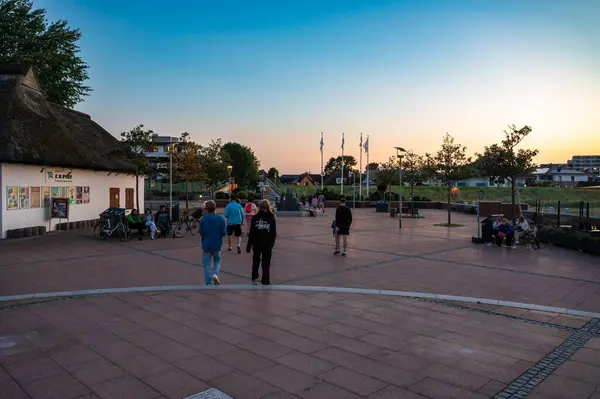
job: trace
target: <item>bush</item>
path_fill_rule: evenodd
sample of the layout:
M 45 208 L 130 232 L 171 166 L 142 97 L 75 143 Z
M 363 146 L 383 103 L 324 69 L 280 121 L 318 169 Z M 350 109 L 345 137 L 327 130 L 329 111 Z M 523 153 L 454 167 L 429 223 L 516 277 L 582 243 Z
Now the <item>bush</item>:
M 593 237 L 588 233 L 576 231 L 577 232 L 568 232 L 558 228 L 541 227 L 538 231 L 538 239 L 543 242 L 548 242 L 554 245 L 582 251 L 593 254 L 600 255 L 600 238 Z
M 386 192 L 387 188 L 387 184 L 385 183 L 378 183 L 377 186 L 377 191 L 381 193 L 382 193 Z
M 259 199 L 260 199 L 260 197 L 257 193 L 253 192 L 248 192 L 247 195 L 246 199 L 249 201 L 255 201 Z
M 217 192 L 215 195 L 215 199 L 226 199 L 228 198 L 228 194 L 224 192 Z
M 369 200 L 372 201 L 379 201 L 383 199 L 383 195 L 380 191 L 376 191 L 372 193 L 371 193 L 369 197 Z

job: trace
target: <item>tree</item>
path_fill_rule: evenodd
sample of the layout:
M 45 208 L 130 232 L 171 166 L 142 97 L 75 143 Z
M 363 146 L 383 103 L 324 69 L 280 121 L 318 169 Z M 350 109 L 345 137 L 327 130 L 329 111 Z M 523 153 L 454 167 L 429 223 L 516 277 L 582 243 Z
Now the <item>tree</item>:
M 414 186 L 422 184 L 429 178 L 428 168 L 426 166 L 425 158 L 411 151 L 407 151 L 402 163 L 402 173 L 403 183 L 407 183 L 410 187 L 410 194 L 411 200 L 414 195 Z
M 254 183 L 258 180 L 258 171 L 260 164 L 254 153 L 250 148 L 237 143 L 230 142 L 223 145 L 222 151 L 222 155 L 225 161 L 230 163 L 232 166 L 231 176 L 235 179 L 236 184 L 240 185 Z
M 381 187 L 389 188 L 391 190 L 393 183 L 399 183 L 399 163 L 397 157 L 390 157 L 387 161 L 380 164 L 380 168 L 378 172 L 376 180 L 378 189 L 381 185 Z
M 189 208 L 189 198 L 188 200 L 189 188 L 188 186 L 190 181 L 198 181 L 204 178 L 204 172 L 199 158 L 201 146 L 190 140 L 188 132 L 182 133 L 179 141 L 173 154 L 173 166 L 177 179 L 185 181 L 186 205 L 186 212 Z
M 342 156 L 335 157 L 337 158 L 332 157 L 328 160 L 324 168 L 324 175 L 330 175 L 338 171 L 341 171 L 342 167 Z M 356 167 L 357 163 L 356 159 L 350 155 L 344 155 L 344 175 L 346 175 L 349 168 L 352 167 Z
M 521 142 L 532 130 L 530 126 L 525 126 L 517 130 L 516 125 L 510 125 L 508 131 L 504 129 L 505 139 L 499 143 L 486 147 L 483 154 L 478 154 L 478 158 L 476 164 L 477 168 L 490 178 L 491 181 L 498 184 L 510 183 L 513 214 L 513 225 L 516 221 L 515 200 L 516 179 L 521 175 L 534 171 L 536 166 L 533 162 L 534 157 L 538 154 L 538 150 L 522 149 L 515 150 Z
M 367 163 L 366 170 L 374 171 L 379 170 L 380 164 L 381 163 L 376 162 L 372 162 L 368 164 Z
M 135 167 L 136 190 L 136 208 L 140 211 L 139 192 L 139 178 L 150 172 L 149 160 L 146 154 L 153 151 L 158 137 L 152 130 L 144 130 L 144 125 L 140 125 L 127 132 L 122 132 L 121 135 L 122 151 L 133 163 Z
M 220 138 L 216 140 L 212 140 L 207 146 L 201 146 L 199 153 L 199 162 L 204 173 L 204 179 L 209 185 L 214 196 L 214 187 L 220 182 L 224 180 L 228 177 L 227 164 L 223 158 L 223 146 Z
M 77 29 L 71 29 L 66 20 L 60 20 L 50 23 L 46 22 L 46 11 L 42 9 L 33 9 L 32 1 L 24 0 L 0 0 L 0 64 L 13 63 L 32 65 L 42 91 L 48 100 L 57 104 L 71 108 L 82 100 L 92 90 L 83 83 L 88 79 L 88 66 L 79 55 L 80 49 L 77 43 L 83 34 Z
M 467 178 L 472 173 L 469 167 L 471 163 L 471 158 L 466 156 L 466 147 L 456 143 L 454 137 L 446 133 L 443 139 L 441 149 L 437 152 L 435 156 L 427 153 L 425 161 L 428 169 L 432 176 L 439 178 L 447 187 L 447 198 L 448 226 L 451 226 L 451 208 L 450 204 L 451 196 L 451 191 L 453 184 L 460 180 Z
M 272 167 L 268 170 L 267 175 L 268 179 L 272 180 L 276 185 L 277 183 L 277 177 L 280 176 L 279 170 L 274 167 Z

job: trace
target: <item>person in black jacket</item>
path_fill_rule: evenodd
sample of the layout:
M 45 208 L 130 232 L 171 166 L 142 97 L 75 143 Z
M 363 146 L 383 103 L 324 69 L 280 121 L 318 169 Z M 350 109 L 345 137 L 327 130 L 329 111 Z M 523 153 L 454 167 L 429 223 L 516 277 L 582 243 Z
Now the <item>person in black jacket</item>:
M 335 217 L 335 226 L 337 234 L 336 237 L 336 244 L 335 248 L 334 255 L 340 254 L 340 236 L 343 240 L 343 250 L 341 254 L 342 256 L 346 256 L 347 244 L 347 238 L 350 231 L 350 227 L 352 223 L 352 213 L 350 209 L 346 206 L 346 202 L 345 198 L 340 200 L 340 205 L 337 207 Z
M 264 200 L 260 203 L 258 213 L 252 217 L 249 235 L 246 250 L 249 254 L 253 249 L 252 281 L 253 285 L 258 285 L 259 269 L 262 259 L 262 276 L 261 283 L 264 285 L 270 285 L 270 264 L 272 252 L 276 238 L 276 218 L 268 200 Z

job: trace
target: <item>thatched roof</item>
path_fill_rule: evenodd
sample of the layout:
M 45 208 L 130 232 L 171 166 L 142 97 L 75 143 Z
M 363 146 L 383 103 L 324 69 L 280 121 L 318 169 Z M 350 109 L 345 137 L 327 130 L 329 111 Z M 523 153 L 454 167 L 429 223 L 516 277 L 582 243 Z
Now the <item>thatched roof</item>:
M 117 156 L 120 145 L 117 139 L 91 119 L 89 115 L 59 106 L 46 100 L 40 90 L 32 69 L 24 65 L 0 65 L 0 163 L 17 163 L 106 171 L 133 172 L 135 167 L 125 158 Z

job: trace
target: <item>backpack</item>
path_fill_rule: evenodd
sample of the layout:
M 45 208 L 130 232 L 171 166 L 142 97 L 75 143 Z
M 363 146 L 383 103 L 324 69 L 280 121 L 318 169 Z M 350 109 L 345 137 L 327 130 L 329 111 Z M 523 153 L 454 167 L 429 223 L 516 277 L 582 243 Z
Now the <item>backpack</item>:
M 252 212 L 252 207 L 253 203 L 252 202 L 248 202 L 246 205 L 245 212 L 248 213 L 248 214 Z

